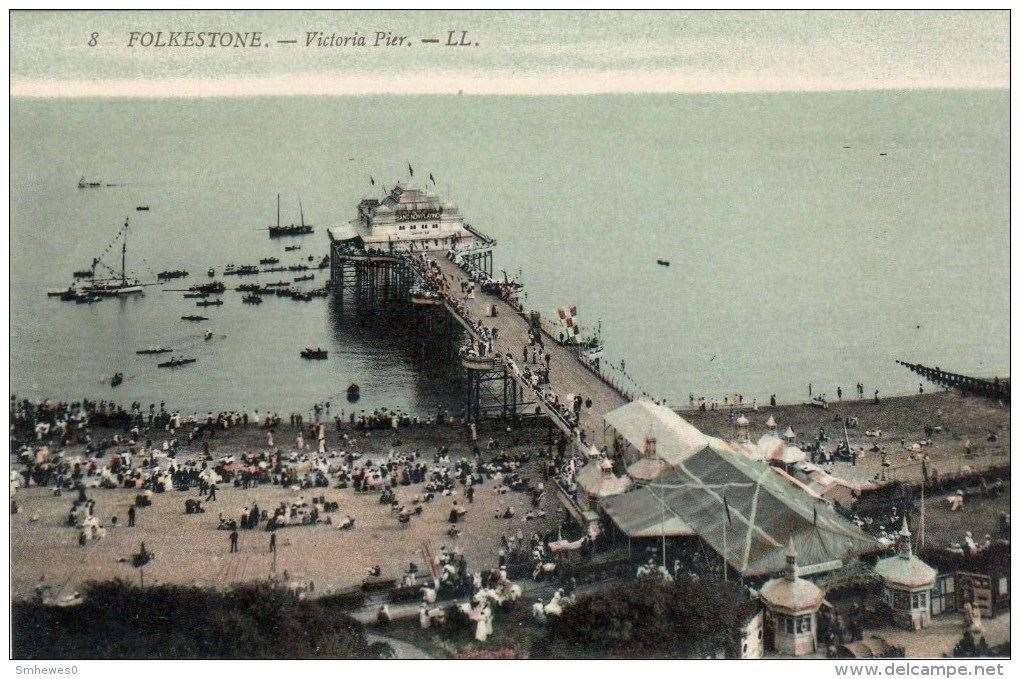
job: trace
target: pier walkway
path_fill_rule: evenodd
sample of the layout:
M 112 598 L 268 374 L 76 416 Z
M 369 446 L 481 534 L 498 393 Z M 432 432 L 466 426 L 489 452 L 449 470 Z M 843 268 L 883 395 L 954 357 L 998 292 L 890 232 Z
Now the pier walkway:
M 506 302 L 493 295 L 476 290 L 473 299 L 461 294 L 461 282 L 470 280 L 468 275 L 440 252 L 424 253 L 425 260 L 436 263 L 447 282 L 448 295 L 455 296 L 459 310 L 444 296 L 444 306 L 473 336 L 478 337 L 474 324 L 479 323 L 488 329 L 497 329 L 494 351 L 500 355 L 509 354 L 518 365 L 523 365 L 525 348 L 529 345 L 529 321 Z M 545 386 L 559 396 L 562 404 L 569 394 L 579 394 L 582 398 L 591 400 L 591 407 L 582 407 L 578 421 L 579 430 L 585 432 L 587 442 L 598 443 L 602 441 L 605 414 L 614 409 L 627 403 L 629 399 L 620 391 L 583 362 L 571 347 L 558 344 L 548 335 L 544 341 L 545 352 L 549 354 L 549 384 Z M 535 394 L 543 411 L 568 435 L 576 434 L 558 411 L 543 399 L 525 378 L 510 369 L 510 372 L 527 394 Z M 490 315 L 489 310 L 494 304 L 498 313 L 494 317 Z

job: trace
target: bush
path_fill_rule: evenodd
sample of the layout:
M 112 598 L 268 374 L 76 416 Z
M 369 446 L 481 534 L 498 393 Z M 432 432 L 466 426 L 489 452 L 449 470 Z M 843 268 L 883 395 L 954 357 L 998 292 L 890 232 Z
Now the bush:
M 302 601 L 288 591 L 266 583 L 237 586 L 224 592 L 194 587 L 163 585 L 142 589 L 120 581 L 88 584 L 82 604 L 71 607 L 57 607 L 19 601 L 12 606 L 13 657 L 20 659 L 132 659 L 260 658 L 264 659 L 337 658 L 376 658 L 378 652 L 367 644 L 361 625 L 330 602 Z
M 696 581 L 681 577 L 671 584 L 653 575 L 634 581 L 610 585 L 595 592 L 579 595 L 573 603 L 564 607 L 562 616 L 549 619 L 546 637 L 532 645 L 531 657 L 559 657 L 566 654 L 587 657 L 703 657 L 712 655 L 729 642 L 736 630 L 741 600 L 738 588 L 730 583 L 703 579 Z

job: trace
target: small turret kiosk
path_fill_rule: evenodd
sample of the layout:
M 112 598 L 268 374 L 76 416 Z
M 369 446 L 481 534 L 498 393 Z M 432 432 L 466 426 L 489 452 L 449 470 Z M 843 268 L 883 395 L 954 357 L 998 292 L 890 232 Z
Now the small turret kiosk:
M 880 560 L 876 565 L 874 571 L 881 579 L 883 584 L 883 599 L 891 609 L 894 623 L 908 629 L 921 629 L 931 623 L 930 595 L 938 572 L 913 554 L 911 534 L 904 517 L 903 525 L 898 535 L 896 555 Z
M 817 628 L 816 617 L 823 600 L 823 593 L 817 585 L 799 577 L 796 559 L 796 552 L 791 538 L 786 553 L 786 571 L 783 577 L 770 580 L 761 589 L 760 596 L 773 623 L 775 652 L 792 656 L 801 656 L 813 653 L 817 650 L 816 632 Z

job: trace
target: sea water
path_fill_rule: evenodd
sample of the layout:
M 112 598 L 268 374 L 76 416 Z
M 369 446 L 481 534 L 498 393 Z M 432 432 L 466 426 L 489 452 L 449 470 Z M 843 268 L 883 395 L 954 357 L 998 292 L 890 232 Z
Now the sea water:
M 396 407 L 427 415 L 461 403 L 457 362 L 436 346 L 422 346 L 422 331 L 400 311 L 363 318 L 330 298 L 305 302 L 273 297 L 254 307 L 228 291 L 222 307 L 198 308 L 174 290 L 208 280 L 205 270 L 274 256 L 289 265 L 328 253 L 325 228 L 352 220 L 356 203 L 399 180 L 423 183 L 457 205 L 470 223 L 497 239 L 494 273 L 524 280 L 527 306 L 551 315 L 558 306 L 575 305 L 585 330 L 602 329 L 609 374 L 629 388 L 686 406 L 689 395 L 797 402 L 812 393 L 853 393 L 855 382 L 887 394 L 916 391 L 918 381 L 896 358 L 986 376 L 1008 374 L 1008 94 L 1005 90 L 885 92 L 531 97 L 446 96 L 14 100 L 11 107 L 11 382 L 18 397 L 160 402 L 188 411 L 226 408 L 306 410 L 316 401 L 343 402 L 347 384 L 361 385 L 359 408 Z M 150 287 L 143 296 L 79 306 L 45 296 L 98 255 L 119 270 L 119 243 L 105 249 L 129 216 L 128 268 L 147 281 L 165 269 L 188 269 L 192 277 Z M 299 199 L 315 235 L 271 240 L 263 229 L 275 220 L 276 193 L 281 193 L 283 222 L 297 221 Z M 197 363 L 165 371 L 135 350 L 165 343 Z M 304 361 L 297 355 L 304 346 L 322 346 L 330 351 L 328 361 Z M 291 272 L 224 280 L 229 284 L 293 279 Z M 117 186 L 78 190 L 80 176 Z M 209 315 L 208 323 L 187 324 L 180 315 Z M 310 286 L 324 285 L 329 270 L 319 270 Z M 117 389 L 108 385 L 117 370 L 127 378 Z

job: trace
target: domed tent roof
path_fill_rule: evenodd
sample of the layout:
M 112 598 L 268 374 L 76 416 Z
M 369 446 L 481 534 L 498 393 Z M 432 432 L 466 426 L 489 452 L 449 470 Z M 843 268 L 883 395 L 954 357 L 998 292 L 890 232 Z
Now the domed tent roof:
M 631 481 L 628 477 L 617 477 L 610 471 L 603 470 L 600 463 L 593 461 L 584 466 L 578 473 L 576 480 L 578 485 L 588 494 L 595 497 L 605 497 L 621 493 L 629 488 Z
M 911 534 L 904 517 L 902 529 L 899 533 L 900 545 L 896 555 L 880 560 L 876 565 L 874 571 L 885 583 L 897 587 L 908 589 L 917 589 L 933 586 L 937 575 L 937 571 L 912 554 L 911 541 Z
M 822 590 L 815 584 L 799 577 L 797 570 L 795 547 L 792 538 L 788 542 L 785 554 L 787 562 L 787 572 L 781 577 L 770 580 L 763 586 L 760 592 L 763 601 L 771 608 L 777 608 L 794 613 L 810 611 L 816 609 L 821 605 L 823 598 Z
M 655 479 L 668 469 L 668 465 L 662 460 L 658 458 L 643 457 L 627 467 L 627 474 L 634 479 L 643 480 L 648 480 Z
M 822 604 L 823 595 L 821 589 L 810 581 L 800 578 L 790 581 L 784 577 L 768 581 L 762 588 L 760 593 L 763 600 L 770 608 L 780 608 L 793 612 L 807 611 L 818 608 Z

